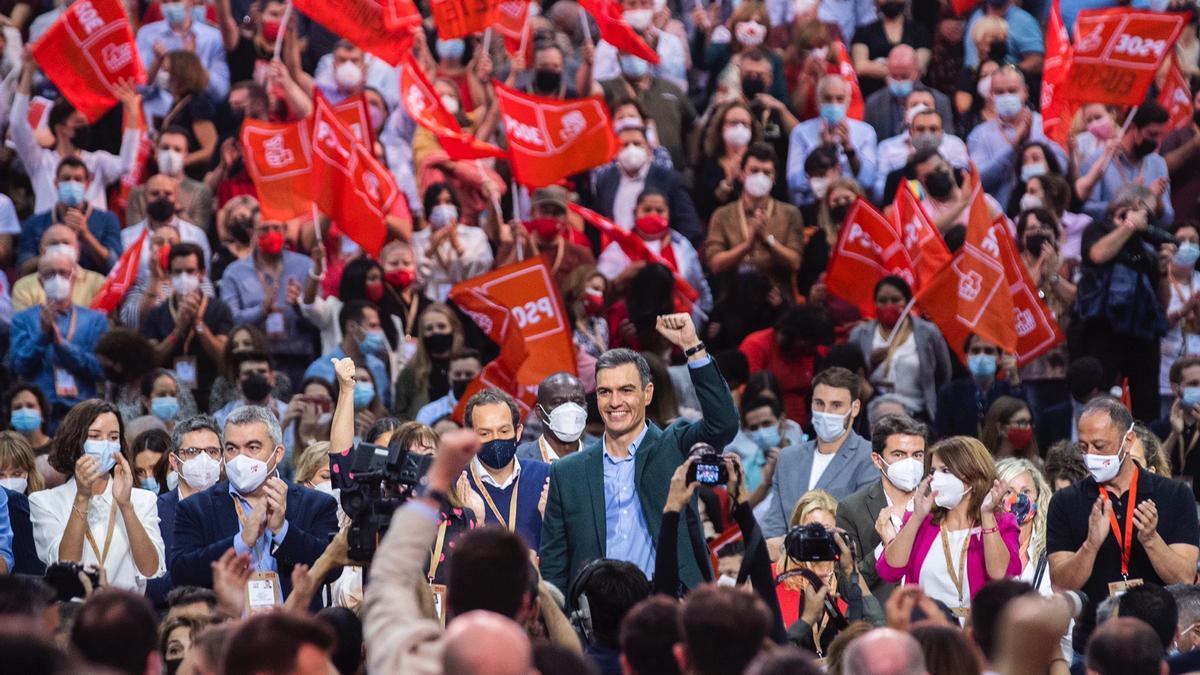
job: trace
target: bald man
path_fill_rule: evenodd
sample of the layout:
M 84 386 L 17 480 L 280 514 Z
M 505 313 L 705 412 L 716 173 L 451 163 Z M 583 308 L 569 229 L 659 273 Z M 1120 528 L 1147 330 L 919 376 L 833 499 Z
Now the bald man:
M 928 91 L 933 97 L 933 107 L 943 120 L 953 120 L 950 99 L 942 92 L 928 88 L 920 80 L 917 52 L 908 44 L 899 44 L 890 51 L 887 60 L 887 85 L 868 95 L 865 101 L 864 121 L 874 129 L 880 141 L 899 135 L 906 129 L 906 108 L 906 99 L 911 91 Z
M 456 617 L 447 630 L 442 661 L 444 673 L 453 673 L 457 675 L 527 675 L 534 672 L 532 648 L 526 632 L 514 621 L 495 613 L 479 610 Z
M 535 411 L 543 426 L 543 434 L 535 441 L 523 444 L 516 450 L 519 461 L 538 461 L 551 463 L 562 457 L 582 449 L 582 434 L 587 421 L 586 400 L 582 383 L 575 375 L 565 372 L 559 372 L 549 376 L 540 383 Z
M 919 644 L 911 635 L 889 628 L 877 628 L 854 640 L 847 649 L 844 659 L 843 671 L 859 675 L 927 675 L 925 660 Z
M 72 258 L 76 268 L 75 280 L 72 292 L 72 300 L 75 305 L 88 306 L 105 281 L 105 276 L 77 265 L 80 255 L 80 246 L 76 232 L 68 226 L 61 224 L 53 224 L 44 231 L 39 243 L 39 257 L 49 251 L 58 251 Z M 13 312 L 44 304 L 46 297 L 36 272 L 31 272 L 17 280 L 12 289 Z

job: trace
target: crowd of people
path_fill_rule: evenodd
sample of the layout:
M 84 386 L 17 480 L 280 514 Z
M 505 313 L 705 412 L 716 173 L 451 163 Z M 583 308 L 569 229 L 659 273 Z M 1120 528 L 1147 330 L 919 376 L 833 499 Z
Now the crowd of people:
M 507 160 L 463 160 L 409 113 L 397 68 L 281 0 L 161 0 L 124 3 L 147 82 L 113 85 L 114 108 L 93 123 L 60 92 L 30 49 L 80 0 L 0 0 L 0 538 L 0 671 L 28 674 L 525 673 L 955 675 L 994 673 L 1181 673 L 1200 671 L 1200 482 L 1200 95 L 1200 6 L 1181 0 L 1149 0 L 1146 12 L 1178 12 L 1185 26 L 1140 106 L 1079 102 L 1063 134 L 1047 134 L 1039 106 L 1052 10 L 1071 28 L 1078 12 L 1130 3 L 1075 0 L 986 0 L 978 7 L 940 0 L 613 0 L 609 13 L 659 57 L 655 64 L 607 42 L 593 2 L 532 0 L 519 48 L 493 31 L 446 39 L 427 1 L 414 3 L 425 20 L 401 36 L 447 114 L 476 139 L 508 148 L 497 82 L 550 103 L 590 96 L 603 100 L 617 145 L 611 161 L 545 187 L 519 185 Z M 884 211 L 909 190 L 951 253 L 963 247 L 973 210 L 1002 223 L 1064 340 L 1029 360 L 976 332 L 952 345 L 901 275 L 880 278 L 868 313 L 825 282 L 849 213 L 860 200 Z M 241 136 L 243 122 L 289 122 L 312 115 L 319 94 L 332 104 L 359 99 L 369 119 L 366 144 L 402 194 L 378 224 L 267 217 Z M 527 391 L 478 386 L 503 346 L 449 298 L 455 285 L 537 258 L 560 297 L 577 362 Z M 1158 103 L 1170 68 L 1190 82 L 1196 116 L 1184 120 Z M 625 247 L 573 207 L 592 210 L 641 242 Z M 385 230 L 379 255 L 368 254 L 349 233 Z M 361 459 L 374 456 L 396 471 L 381 485 Z

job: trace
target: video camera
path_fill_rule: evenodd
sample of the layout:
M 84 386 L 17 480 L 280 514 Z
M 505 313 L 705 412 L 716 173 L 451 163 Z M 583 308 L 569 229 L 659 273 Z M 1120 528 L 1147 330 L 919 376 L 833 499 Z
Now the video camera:
M 390 524 L 393 512 L 407 500 L 433 462 L 433 455 L 411 453 L 397 442 L 386 447 L 361 442 L 352 447 L 347 457 L 333 467 L 333 475 L 340 491 L 341 507 L 351 522 L 348 534 L 348 558 L 357 561 L 369 561 Z

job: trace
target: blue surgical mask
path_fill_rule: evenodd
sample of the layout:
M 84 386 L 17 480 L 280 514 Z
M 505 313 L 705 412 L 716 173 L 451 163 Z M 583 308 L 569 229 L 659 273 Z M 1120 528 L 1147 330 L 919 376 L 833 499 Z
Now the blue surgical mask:
M 374 385 L 368 382 L 359 382 L 355 384 L 353 396 L 353 402 L 355 409 L 359 409 L 367 407 L 375 397 L 376 393 Z
M 1189 241 L 1182 242 L 1177 252 L 1175 253 L 1173 261 L 1179 266 L 1187 268 L 1194 267 L 1198 259 L 1200 259 L 1200 245 Z
M 888 88 L 892 95 L 897 98 L 906 98 L 913 90 L 913 82 L 910 80 L 895 80 L 888 77 Z
M 500 469 L 508 465 L 513 459 L 516 452 L 517 442 L 515 438 L 509 439 L 495 439 L 483 444 L 478 457 L 483 464 L 492 469 Z
M 140 481 L 139 486 L 143 489 L 156 494 L 159 492 L 159 483 L 152 477 L 146 477 Z
M 760 450 L 767 450 L 779 447 L 780 443 L 780 435 L 778 426 L 773 425 L 748 432 L 751 438 Z
M 199 4 L 192 7 L 192 14 L 193 22 L 202 24 L 206 22 L 206 8 L 203 4 Z
M 22 434 L 27 435 L 31 434 L 42 426 L 42 416 L 39 410 L 31 408 L 20 408 L 12 411 L 10 421 L 12 429 Z
M 1046 163 L 1042 162 L 1033 163 L 1024 165 L 1021 170 L 1021 178 L 1022 182 L 1026 182 L 1035 177 L 1044 176 L 1048 171 Z
M 99 469 L 101 473 L 106 474 L 112 470 L 116 463 L 116 456 L 120 453 L 121 449 L 119 441 L 112 441 L 100 439 L 90 439 L 84 442 L 83 453 L 97 458 L 99 462 Z
M 180 409 L 180 405 L 177 397 L 159 397 L 151 399 L 150 411 L 153 416 L 165 422 L 176 418 Z
M 1195 407 L 1200 406 L 1200 387 L 1183 387 L 1182 394 L 1182 402 L 1184 406 Z
M 968 369 L 973 377 L 989 379 L 995 376 L 997 365 L 996 357 L 985 354 L 973 354 L 968 356 Z
M 650 64 L 639 57 L 627 54 L 622 54 L 619 58 L 620 70 L 626 76 L 632 78 L 639 78 L 644 76 L 650 72 Z
M 383 331 L 372 331 L 366 333 L 359 344 L 360 348 L 366 353 L 373 354 L 380 354 L 385 352 L 387 348 L 386 336 Z
M 81 205 L 84 200 L 84 183 L 77 181 L 61 181 L 58 185 L 58 201 L 65 206 L 73 208 Z
M 1004 119 L 1011 119 L 1016 117 L 1020 112 L 1023 106 L 1019 94 L 1014 93 L 994 95 L 994 104 L 998 115 Z
M 170 26 L 178 26 L 183 24 L 187 16 L 183 2 L 169 2 L 161 4 L 161 10 L 164 18 Z
M 465 42 L 461 39 L 456 39 L 444 40 L 438 39 L 435 46 L 438 57 L 443 60 L 448 59 L 461 60 L 465 51 Z
M 838 103 L 820 103 L 820 117 L 829 125 L 837 125 L 845 119 L 846 109 L 846 105 Z

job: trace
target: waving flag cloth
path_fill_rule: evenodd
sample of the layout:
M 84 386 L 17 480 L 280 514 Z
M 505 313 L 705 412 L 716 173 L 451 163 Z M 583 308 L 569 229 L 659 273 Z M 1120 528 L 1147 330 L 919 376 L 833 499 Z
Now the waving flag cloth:
M 596 22 L 602 39 L 610 44 L 620 52 L 632 55 L 654 64 L 658 64 L 660 59 L 656 51 L 649 46 L 645 42 L 624 19 L 621 4 L 612 0 L 579 0 L 580 6 L 591 15 Z
M 847 215 L 829 260 L 826 275 L 826 285 L 830 293 L 857 307 L 864 316 L 873 317 L 875 313 L 874 288 L 877 282 L 885 276 L 895 275 L 905 279 L 911 287 L 915 285 L 916 279 L 908 253 L 896 228 L 866 200 L 859 198 Z
M 993 223 L 988 241 L 996 244 L 1000 260 L 1003 265 L 1013 305 L 1013 323 L 1017 338 L 1015 351 L 1019 366 L 1023 366 L 1039 357 L 1063 341 L 1065 337 L 1053 313 L 1038 295 L 1038 290 L 1017 250 L 1016 246 L 1003 219 L 998 217 Z
M 398 197 L 399 191 L 390 173 L 340 120 L 326 100 L 317 93 L 312 119 L 312 163 L 311 182 L 313 199 L 322 212 L 330 216 L 342 231 L 372 256 L 378 256 L 386 237 L 385 217 Z
M 449 300 L 470 317 L 491 340 L 500 346 L 500 356 L 485 366 L 478 378 L 469 385 L 454 412 L 454 418 L 461 422 L 467 400 L 479 389 L 494 386 L 504 389 L 520 403 L 524 415 L 528 414 L 536 400 L 537 385 L 548 375 L 562 371 L 576 373 L 577 367 L 571 327 L 558 289 L 546 264 L 539 255 L 528 260 L 503 267 L 490 273 L 455 285 L 450 291 Z
M 262 218 L 269 220 L 285 221 L 308 215 L 312 198 L 312 170 L 311 135 L 307 120 L 282 123 L 266 122 L 247 118 L 243 123 L 240 137 L 246 169 L 256 187 Z
M 410 50 L 412 42 L 410 28 L 420 23 L 420 13 L 403 14 L 401 10 L 388 5 L 386 15 L 396 11 L 397 15 L 390 19 L 397 28 L 389 28 L 385 20 L 385 7 L 381 0 L 291 0 L 294 7 L 333 33 L 350 41 L 393 66 L 399 65 L 402 56 Z M 390 4 L 396 0 L 387 0 Z
M 413 0 L 383 0 L 383 10 L 384 26 L 389 30 L 404 34 L 410 33 L 412 29 L 421 23 L 422 17 Z
M 495 20 L 496 5 L 488 0 L 431 0 L 429 5 L 437 30 L 439 38 L 446 39 L 460 38 L 486 30 Z
M 948 266 L 917 294 L 916 301 L 923 311 L 941 330 L 949 345 L 965 364 L 964 343 L 969 334 L 974 333 L 996 344 L 1006 352 L 1016 352 L 1018 344 L 1018 336 L 1014 324 L 1014 305 L 996 231 L 984 200 L 978 177 L 973 171 L 971 178 L 972 201 L 970 206 L 965 243 Z
M 146 83 L 146 74 L 136 48 L 128 17 L 120 0 L 79 0 L 69 6 L 32 48 L 32 55 L 38 65 L 64 96 L 90 123 L 94 123 L 117 102 L 113 87 L 124 80 L 130 80 L 140 85 Z
M 900 239 L 901 246 L 906 251 L 910 267 L 913 271 L 914 282 L 912 286 L 914 292 L 918 291 L 949 263 L 952 258 L 943 238 L 927 215 L 905 180 L 896 192 L 890 222 Z
M 144 228 L 137 240 L 128 248 L 124 251 L 112 269 L 91 303 L 90 308 L 94 310 L 109 314 L 120 305 L 128 291 L 136 282 L 143 246 L 150 228 Z
M 507 159 L 507 153 L 497 147 L 480 140 L 464 132 L 455 117 L 447 111 L 422 70 L 410 55 L 406 55 L 400 68 L 400 88 L 401 100 L 408 115 L 419 125 L 434 133 L 443 149 L 452 160 L 470 160 L 490 157 Z
M 1168 69 L 1166 79 L 1161 89 L 1158 100 L 1158 104 L 1168 111 L 1169 117 L 1168 128 L 1173 129 L 1183 128 L 1192 124 L 1193 120 L 1192 94 L 1187 80 L 1179 67 L 1174 50 L 1172 50 L 1172 62 Z
M 602 97 L 596 96 L 563 101 L 529 95 L 496 83 L 495 88 L 510 149 L 510 160 L 515 179 L 524 186 L 539 187 L 555 183 L 570 175 L 609 162 L 616 154 L 618 146 L 607 107 Z
M 1045 135 L 1065 147 L 1071 122 L 1079 103 L 1067 100 L 1058 90 L 1058 85 L 1067 77 L 1072 58 L 1072 50 L 1069 37 L 1061 15 L 1059 0 L 1053 1 L 1045 34 L 1045 57 L 1043 69 L 1043 81 L 1040 93 L 1040 105 L 1043 121 L 1043 131 Z
M 633 262 L 644 261 L 663 265 L 672 270 L 674 278 L 675 311 L 690 313 L 695 302 L 699 297 L 698 291 L 679 275 L 675 265 L 649 249 L 643 239 L 635 233 L 623 229 L 594 211 L 570 202 L 568 208 L 594 227 L 602 234 L 601 251 L 611 242 L 616 242 L 628 258 Z
M 1163 61 L 1169 53 L 1173 53 L 1175 43 L 1183 27 L 1184 15 L 1126 8 L 1081 11 L 1077 18 L 1074 33 L 1076 40 L 1072 50 L 1068 74 L 1056 85 L 1054 94 L 1074 101 L 1120 105 L 1137 105 L 1142 102 Z

